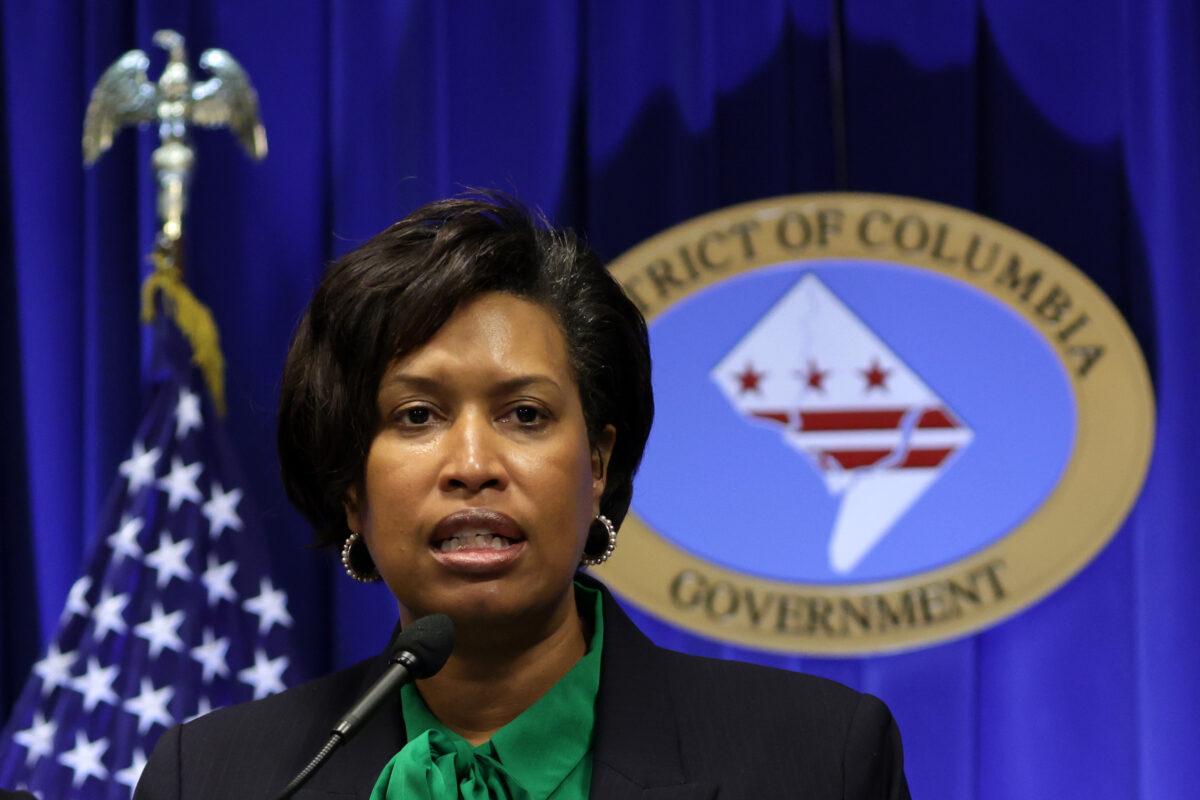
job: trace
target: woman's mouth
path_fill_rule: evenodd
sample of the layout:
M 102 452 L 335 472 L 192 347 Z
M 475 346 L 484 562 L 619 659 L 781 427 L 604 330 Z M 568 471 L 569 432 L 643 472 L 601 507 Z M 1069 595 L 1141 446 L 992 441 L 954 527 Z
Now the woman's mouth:
M 438 522 L 430 539 L 430 547 L 435 560 L 452 571 L 474 574 L 495 572 L 505 569 L 517 559 L 525 547 L 525 536 L 519 525 L 510 517 L 493 509 L 464 509 L 449 515 Z
M 500 535 L 484 532 L 463 531 L 455 534 L 450 538 L 441 540 L 438 549 L 443 553 L 469 549 L 500 550 L 513 546 L 514 542 Z

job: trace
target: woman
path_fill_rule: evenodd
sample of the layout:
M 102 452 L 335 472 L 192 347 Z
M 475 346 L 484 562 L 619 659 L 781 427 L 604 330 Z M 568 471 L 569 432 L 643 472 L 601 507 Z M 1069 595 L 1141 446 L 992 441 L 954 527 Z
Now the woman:
M 567 234 L 548 230 L 509 200 L 486 198 L 443 201 L 422 208 L 332 265 L 296 332 L 284 372 L 278 438 L 287 493 L 316 528 L 319 541 L 340 547 L 347 572 L 359 581 L 381 578 L 399 601 L 401 624 L 438 611 L 453 617 L 457 646 L 441 671 L 392 697 L 359 734 L 333 756 L 296 797 L 727 798 L 907 798 L 897 727 L 879 700 L 810 676 L 676 654 L 656 648 L 638 632 L 600 584 L 576 571 L 611 556 L 653 415 L 647 338 L 643 319 L 593 255 Z M 143 775 L 137 798 L 272 797 L 308 762 L 335 722 L 383 669 L 376 659 L 268 699 L 216 712 L 164 734 Z

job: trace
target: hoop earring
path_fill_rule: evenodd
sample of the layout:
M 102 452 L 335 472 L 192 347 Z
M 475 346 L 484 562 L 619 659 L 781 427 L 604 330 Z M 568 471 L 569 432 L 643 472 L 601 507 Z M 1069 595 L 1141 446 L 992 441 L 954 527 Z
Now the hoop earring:
M 605 515 L 601 514 L 597 516 L 595 521 L 600 523 L 603 527 L 607 535 L 607 541 L 604 549 L 598 556 L 589 556 L 585 550 L 583 558 L 581 560 L 581 565 L 592 566 L 596 566 L 604 563 L 611 557 L 615 549 L 617 542 L 617 532 L 611 521 Z
M 369 571 L 365 571 L 355 565 L 355 559 L 354 548 L 361 538 L 360 533 L 356 532 L 351 532 L 344 542 L 341 552 L 341 561 L 347 575 L 355 581 L 363 583 L 372 583 L 380 580 L 380 576 L 368 553 L 357 558 L 360 562 L 365 561 L 370 567 Z

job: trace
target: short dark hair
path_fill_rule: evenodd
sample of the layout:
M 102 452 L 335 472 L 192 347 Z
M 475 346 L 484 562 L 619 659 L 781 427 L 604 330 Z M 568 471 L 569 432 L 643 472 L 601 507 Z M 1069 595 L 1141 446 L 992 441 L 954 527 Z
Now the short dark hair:
M 350 489 L 361 488 L 368 449 L 381 424 L 377 407 L 378 386 L 387 365 L 429 341 L 462 303 L 485 292 L 505 292 L 540 304 L 558 320 L 578 389 L 591 445 L 609 423 L 617 429 L 600 510 L 618 527 L 630 506 L 633 476 L 640 462 L 653 417 L 648 339 L 644 318 L 593 253 L 569 231 L 555 229 L 510 198 L 493 193 L 428 203 L 331 264 L 294 333 L 283 373 L 279 413 L 278 444 L 283 482 L 289 498 L 314 526 L 317 544 L 335 544 L 347 537 L 343 501 Z

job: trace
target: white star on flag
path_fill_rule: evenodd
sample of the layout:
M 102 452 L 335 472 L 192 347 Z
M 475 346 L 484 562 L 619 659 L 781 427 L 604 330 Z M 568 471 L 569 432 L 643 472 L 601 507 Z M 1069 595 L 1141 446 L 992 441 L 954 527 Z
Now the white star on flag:
M 168 493 L 168 508 L 172 511 L 177 510 L 183 501 L 187 500 L 198 505 L 203 497 L 196 483 L 197 479 L 203 470 L 203 464 L 198 462 L 185 465 L 180 457 L 172 456 L 170 472 L 156 483 L 160 489 Z
M 270 660 L 262 649 L 255 649 L 255 662 L 252 666 L 239 671 L 238 676 L 240 680 L 253 688 L 253 697 L 257 700 L 283 690 L 285 687 L 281 677 L 288 667 L 289 661 L 285 655 Z
M 45 756 L 51 755 L 54 749 L 53 741 L 57 731 L 57 725 L 52 721 L 47 721 L 40 711 L 35 714 L 30 726 L 26 729 L 17 732 L 14 736 L 14 741 L 27 749 L 25 765 L 32 765 Z
M 57 643 L 52 643 L 45 657 L 34 664 L 33 671 L 41 680 L 41 692 L 44 696 L 49 694 L 56 688 L 69 685 L 71 681 L 71 669 L 78 657 L 77 653 L 73 651 L 64 653 L 59 650 Z
M 182 440 L 191 430 L 197 430 L 203 427 L 203 421 L 201 413 L 200 396 L 186 389 L 181 387 L 175 411 L 176 423 L 176 437 Z
M 175 692 L 174 688 L 169 685 L 156 689 L 148 677 L 143 677 L 141 681 L 141 691 L 137 696 L 127 699 L 122 707 L 128 712 L 138 717 L 138 732 L 144 734 L 155 724 L 160 724 L 164 727 L 168 727 L 175 721 L 167 709 L 167 705 L 173 697 Z
M 184 619 L 184 612 L 180 609 L 169 614 L 165 613 L 161 603 L 154 602 L 150 619 L 135 626 L 134 630 L 137 635 L 147 641 L 149 648 L 149 653 L 152 658 L 157 658 L 165 648 L 179 653 L 184 651 L 184 644 L 177 631 Z
M 89 658 L 86 672 L 72 680 L 71 687 L 83 695 L 83 705 L 86 711 L 92 711 L 101 701 L 115 706 L 120 699 L 111 686 L 118 676 L 119 668 L 114 664 L 103 668 L 96 658 Z
M 230 639 L 226 637 L 216 638 L 211 629 L 205 628 L 203 635 L 203 643 L 191 650 L 191 655 L 201 664 L 203 673 L 202 680 L 207 684 L 216 676 L 223 677 L 229 675 L 229 669 L 226 658 L 230 645 Z
M 160 588 L 166 587 L 174 576 L 186 581 L 192 579 L 193 573 L 185 561 L 195 543 L 186 537 L 175 541 L 166 529 L 160 533 L 159 547 L 145 556 L 145 564 L 156 571 L 156 585 Z
M 805 274 L 744 336 L 709 374 L 734 408 L 752 423 L 775 427 L 789 446 L 803 454 L 820 474 L 829 493 L 842 497 L 828 546 L 829 566 L 841 575 L 853 570 L 943 473 L 955 453 L 967 447 L 974 435 L 945 402 L 813 273 Z
M 74 748 L 61 754 L 58 760 L 73 771 L 72 785 L 77 788 L 82 785 L 89 776 L 102 780 L 108 776 L 108 771 L 103 765 L 101 760 L 109 745 L 108 739 L 102 738 L 94 741 L 90 740 L 83 731 L 76 731 L 76 744 Z
M 221 564 L 214 554 L 208 554 L 208 566 L 201 578 L 207 593 L 208 604 L 212 606 L 222 599 L 232 602 L 236 602 L 236 593 L 232 585 L 232 579 L 238 568 L 236 562 L 232 560 Z
M 128 788 L 132 791 L 136 786 L 147 763 L 147 758 L 143 749 L 139 747 L 133 751 L 131 764 L 127 767 L 114 773 L 114 778 L 120 783 Z
M 203 513 L 210 523 L 210 535 L 215 538 L 225 529 L 241 530 L 243 525 L 242 521 L 236 510 L 237 504 L 242 500 L 243 492 L 239 487 L 225 492 L 219 482 L 213 481 L 210 500 L 203 505 L 202 509 Z
M 260 594 L 243 602 L 245 610 L 259 617 L 258 630 L 260 634 L 267 634 L 273 625 L 277 623 L 289 628 L 293 621 L 286 607 L 286 593 L 282 590 L 278 590 L 274 588 L 269 578 L 263 577 L 260 583 Z
M 128 483 L 127 493 L 131 496 L 144 486 L 153 484 L 155 479 L 155 470 L 162 451 L 157 447 L 147 452 L 141 442 L 135 442 L 133 448 L 131 457 L 120 464 L 118 469 L 121 476 L 127 479 Z
M 93 622 L 95 627 L 93 635 L 97 641 L 102 641 L 109 632 L 122 633 L 128 629 L 122 614 L 130 599 L 128 594 L 113 595 L 111 589 L 103 587 L 100 599 L 93 610 Z
M 137 541 L 139 535 L 144 528 L 145 522 L 142 517 L 124 515 L 117 530 L 106 539 L 113 552 L 113 564 L 120 564 L 124 557 L 140 558 L 143 552 Z
M 69 590 L 67 601 L 61 618 L 65 620 L 73 615 L 86 616 L 90 613 L 90 607 L 85 597 L 92 585 L 92 579 L 85 575 L 77 580 Z

